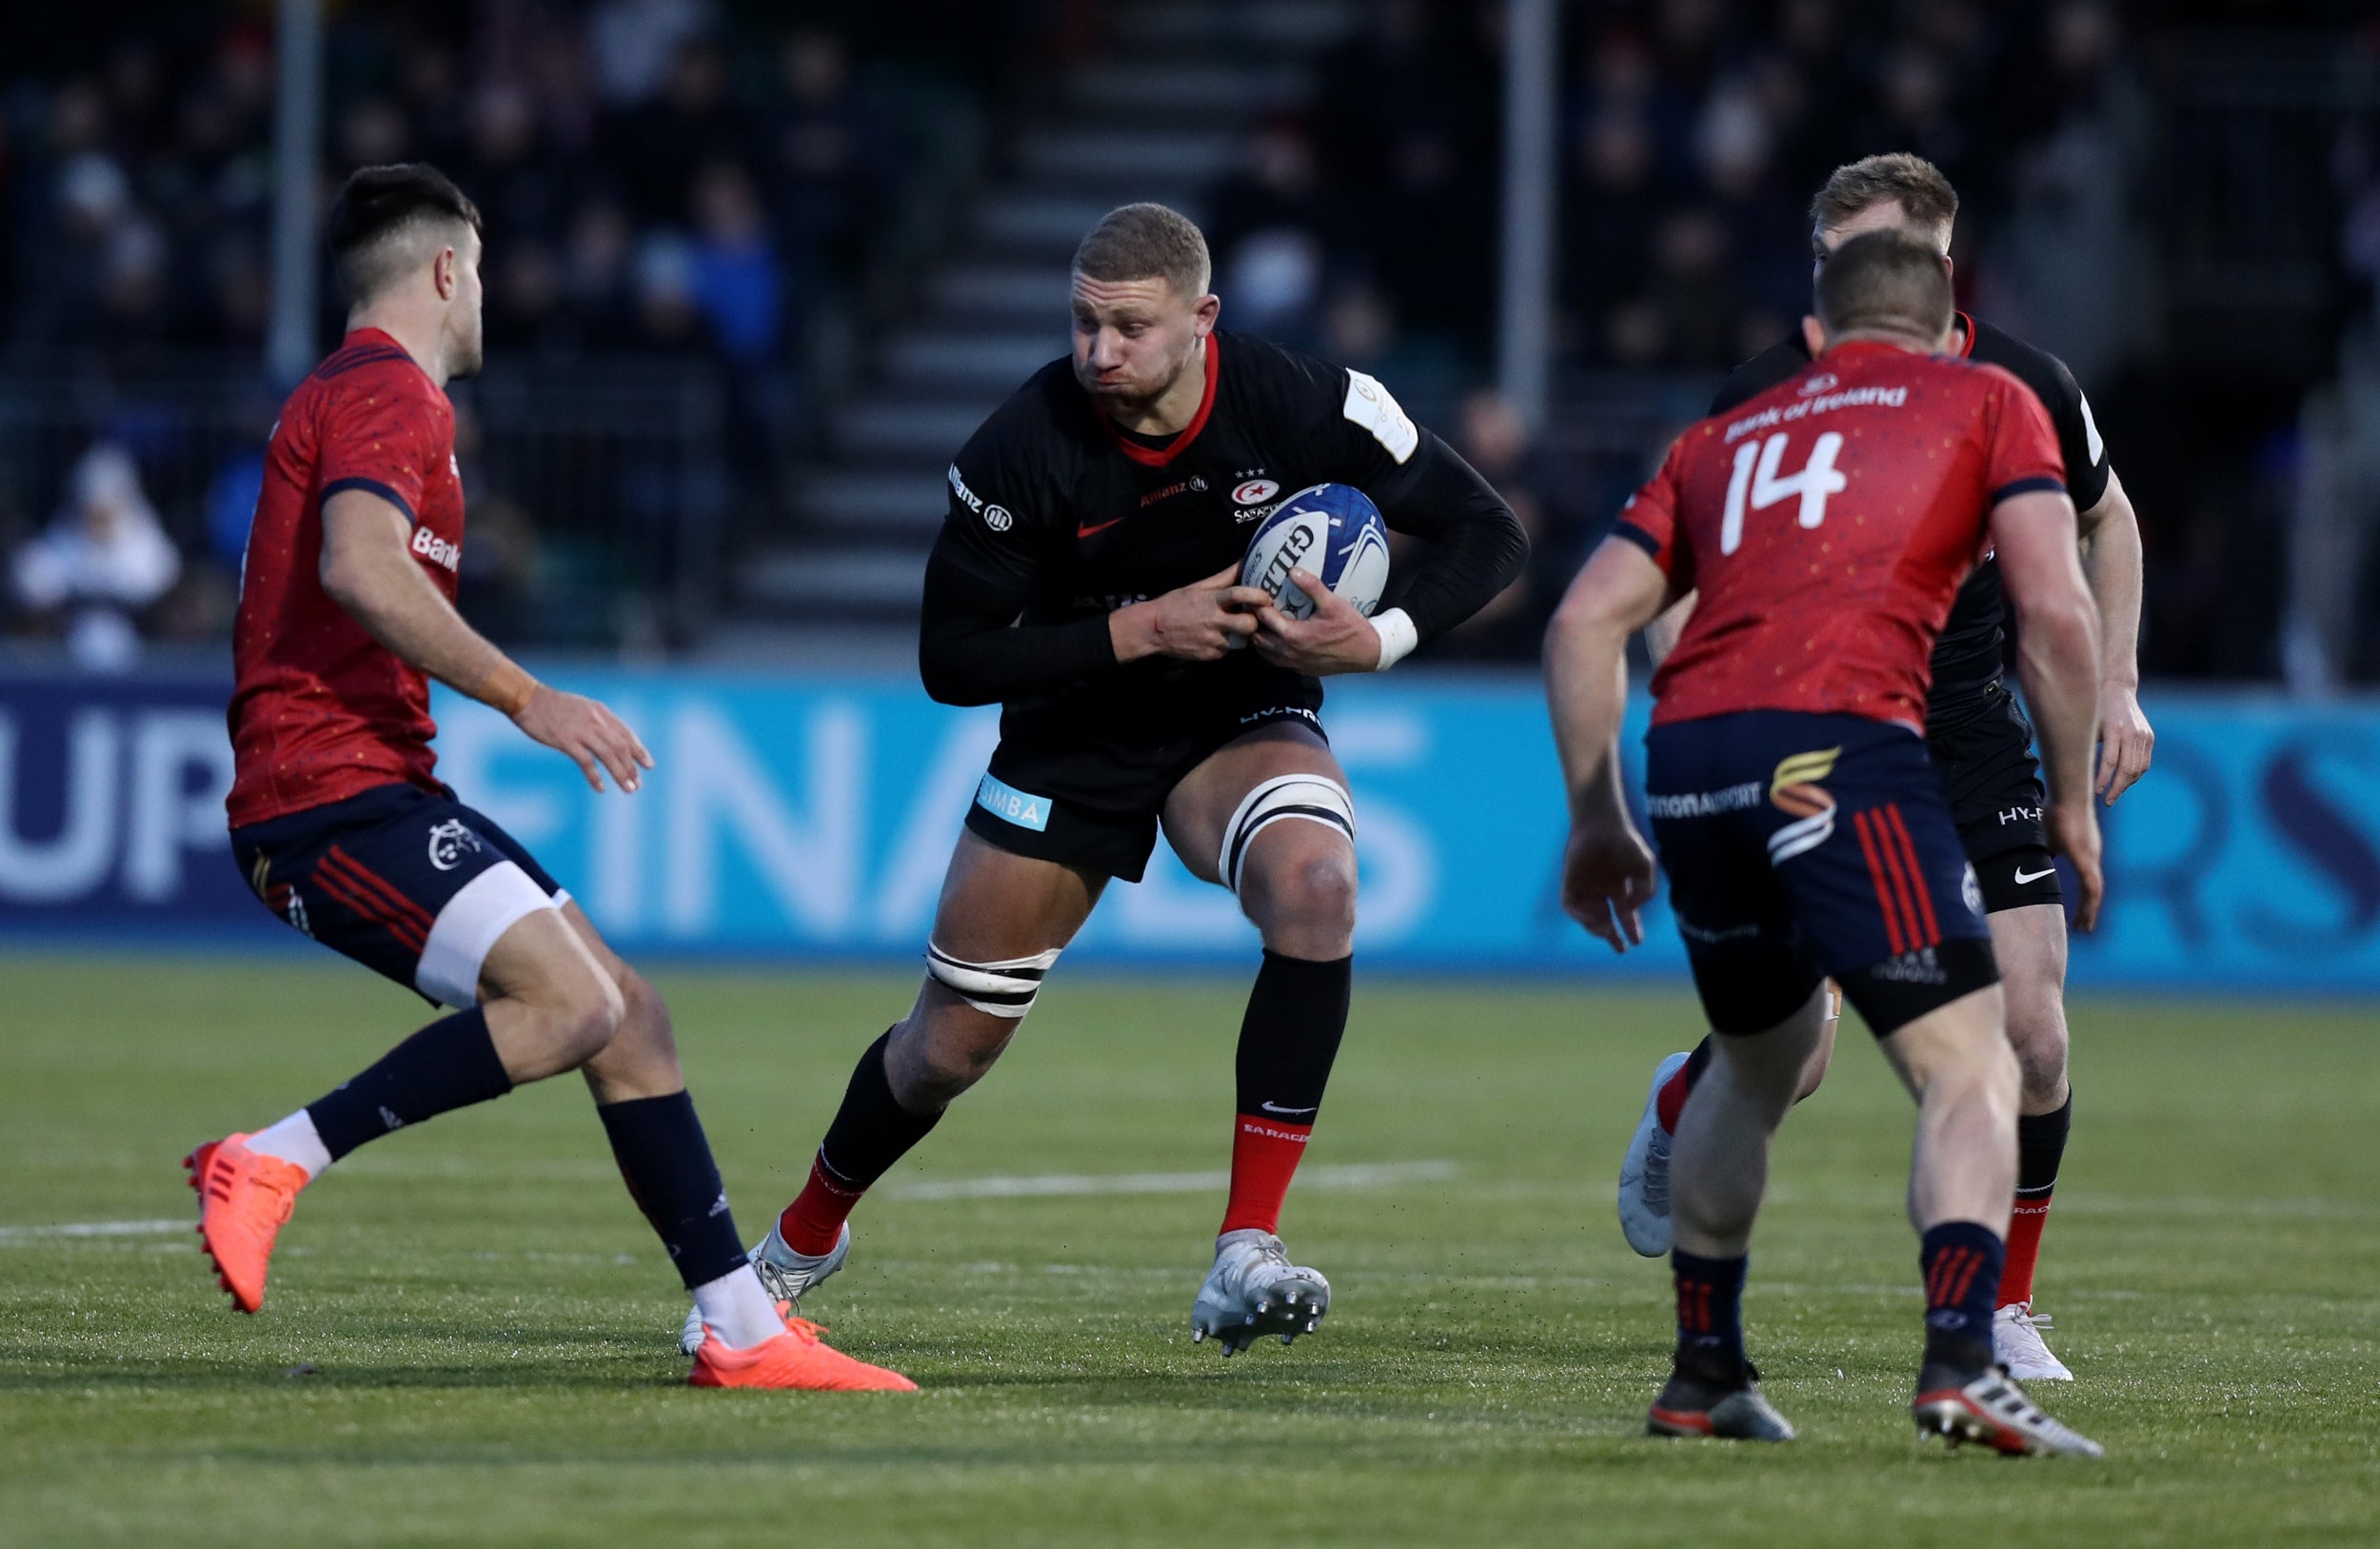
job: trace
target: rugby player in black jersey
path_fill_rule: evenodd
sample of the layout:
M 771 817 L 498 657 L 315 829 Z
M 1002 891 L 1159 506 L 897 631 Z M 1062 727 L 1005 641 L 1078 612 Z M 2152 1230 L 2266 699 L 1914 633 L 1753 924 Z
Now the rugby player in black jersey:
M 2008 1032 L 2021 1067 L 2018 1181 L 1993 1335 L 1996 1357 L 2018 1380 L 2070 1380 L 2073 1373 L 2047 1349 L 2032 1304 L 2034 1263 L 2072 1117 L 2063 992 L 2068 941 L 2060 885 L 2042 825 L 2044 788 L 2030 722 L 2004 682 L 2004 604 L 1998 568 L 1988 555 L 1964 584 L 1932 655 L 1927 740 L 1981 893 L 2006 995 Z M 2149 767 L 2154 735 L 2137 702 L 2141 550 L 2134 511 L 2111 466 L 2085 396 L 2070 370 L 2058 358 L 1961 312 L 1954 333 L 1965 356 L 2010 370 L 2042 401 L 2059 438 L 2085 548 L 2084 571 L 2101 616 L 2100 755 L 2096 788 L 2110 805 Z M 1932 163 L 1897 152 L 1839 167 L 1812 201 L 1814 270 L 1849 237 L 1878 229 L 1903 229 L 1948 254 L 1958 200 L 1953 186 Z M 1667 1169 L 1670 1140 L 1692 1085 L 1710 1057 L 1709 1040 L 1660 1063 L 1622 1168 L 1617 1201 L 1624 1232 L 1638 1253 L 1659 1257 L 1672 1245 Z M 1798 335 L 1744 363 L 1724 382 L 1710 409 L 1718 415 L 1807 368 L 1811 356 Z M 1646 634 L 1657 660 L 1682 627 L 1690 598 Z M 1804 1098 L 1821 1082 L 1834 1045 L 1831 1023 L 1801 1082 Z
M 752 1256 L 766 1284 L 790 1301 L 843 1264 L 856 1201 L 998 1058 L 1111 878 L 1138 881 L 1160 831 L 1194 876 L 1231 889 L 1262 936 L 1263 956 L 1240 1035 L 1231 1181 L 1213 1267 L 1193 1305 L 1193 1338 L 1218 1337 L 1228 1356 L 1262 1336 L 1310 1332 L 1330 1303 L 1326 1279 L 1290 1261 L 1275 1231 L 1283 1198 L 1316 1119 L 1348 1012 L 1357 888 L 1356 812 L 1319 720 L 1324 675 L 1381 670 L 1489 603 L 1523 566 L 1527 539 L 1508 504 L 1447 445 L 1415 425 L 1377 380 L 1247 335 L 1217 331 L 1207 248 L 1195 224 L 1161 205 L 1117 209 L 1081 240 L 1072 268 L 1072 355 L 1040 370 L 976 432 L 948 469 L 948 515 L 925 571 L 920 662 L 926 691 L 947 705 L 1002 704 L 1001 734 L 943 884 L 920 996 L 907 1015 L 863 1052 L 802 1191 Z M 1435 541 L 1373 619 L 1296 571 L 1318 611 L 1293 622 L 1237 576 L 1250 535 L 1286 494 L 1326 480 L 1362 488 L 1395 529 Z

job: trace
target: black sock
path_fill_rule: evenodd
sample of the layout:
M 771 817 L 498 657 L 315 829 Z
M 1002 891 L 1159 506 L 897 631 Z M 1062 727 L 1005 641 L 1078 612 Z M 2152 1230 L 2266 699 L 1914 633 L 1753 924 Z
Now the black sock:
M 513 1088 L 490 1038 L 483 1008 L 455 1013 L 417 1031 L 363 1072 L 307 1106 L 307 1112 L 332 1160 L 341 1159 L 367 1142 L 445 1112 L 503 1096 Z
M 1739 1302 L 1748 1273 L 1748 1257 L 1706 1259 L 1674 1248 L 1672 1254 L 1678 1332 L 1675 1366 L 1681 1375 L 1715 1385 L 1733 1385 L 1741 1381 L 1745 1359 Z
M 1714 1035 L 1707 1032 L 1690 1053 L 1684 1072 L 1689 1090 L 1702 1078 L 1713 1057 L 1714 1047 Z
M 820 1147 L 818 1160 L 834 1179 L 854 1191 L 865 1191 L 935 1127 L 945 1109 L 919 1114 L 902 1107 L 894 1097 L 886 1066 L 890 1029 L 868 1047 L 859 1061 L 840 1106 Z
M 2015 1195 L 2018 1201 L 2037 1200 L 2053 1192 L 2071 1129 L 2073 1097 L 2071 1093 L 2059 1109 L 2045 1115 L 2020 1115 L 2017 1121 L 2018 1168 Z
M 597 1107 L 628 1191 L 658 1235 L 688 1290 L 719 1279 L 745 1263 L 744 1249 L 737 1232 L 721 1178 L 689 1094 L 684 1092 L 603 1105 Z
M 1267 949 L 1247 1004 L 1235 1061 L 1237 1113 L 1252 1116 L 1269 1116 L 1294 1123 L 1312 1124 L 1318 1113 L 1349 1015 L 1352 981 L 1352 957 L 1321 962 L 1286 957 Z
M 1924 1361 L 1927 1369 L 1946 1368 L 1967 1380 L 1992 1365 L 1991 1323 L 2003 1270 L 2005 1248 L 2000 1233 L 1973 1221 L 1947 1221 L 1925 1230 L 1921 1240 L 1921 1262 L 1926 1297 L 1926 1340 Z

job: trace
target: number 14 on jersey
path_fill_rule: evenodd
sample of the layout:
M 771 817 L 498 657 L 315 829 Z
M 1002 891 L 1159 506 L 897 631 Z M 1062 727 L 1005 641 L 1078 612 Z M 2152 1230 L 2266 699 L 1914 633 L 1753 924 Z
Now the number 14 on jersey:
M 1847 477 L 1835 465 L 1845 437 L 1835 431 L 1820 432 L 1802 470 L 1788 476 L 1778 476 L 1792 432 L 1778 431 L 1756 443 L 1747 441 L 1735 453 L 1724 511 L 1720 546 L 1721 555 L 1732 554 L 1740 547 L 1747 506 L 1760 511 L 1795 496 L 1799 496 L 1798 526 L 1808 530 L 1821 526 L 1828 497 L 1846 488 Z

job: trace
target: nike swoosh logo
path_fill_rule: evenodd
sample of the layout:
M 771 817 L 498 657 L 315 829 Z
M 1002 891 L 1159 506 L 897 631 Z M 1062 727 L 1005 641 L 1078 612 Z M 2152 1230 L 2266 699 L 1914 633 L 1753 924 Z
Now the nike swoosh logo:
M 1101 523 L 1089 526 L 1078 526 L 1077 539 L 1086 538 L 1115 526 L 1124 519 L 1120 517 Z
M 2028 884 L 2053 875 L 2054 871 L 2053 866 L 2038 872 L 2029 873 L 2020 868 L 2013 872 L 2013 881 L 2019 884 Z
M 1259 1104 L 1264 1111 L 1286 1116 L 1292 1116 L 1318 1113 L 1319 1104 L 1299 1108 L 1291 1108 L 1279 1107 L 1266 1101 Z

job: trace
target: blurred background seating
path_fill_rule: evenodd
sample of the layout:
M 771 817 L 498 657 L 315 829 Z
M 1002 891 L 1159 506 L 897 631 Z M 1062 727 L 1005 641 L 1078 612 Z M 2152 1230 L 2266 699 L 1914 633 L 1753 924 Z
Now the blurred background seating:
M 1792 328 L 1808 288 L 1806 196 L 1837 162 L 1881 149 L 1915 149 L 1945 166 L 1966 197 L 1955 255 L 1963 302 L 2073 365 L 2142 514 L 2149 567 L 2144 665 L 2162 677 L 2277 681 L 2312 691 L 2380 676 L 2380 33 L 2355 7 L 2123 6 L 2101 0 L 1574 0 L 1562 10 L 1557 377 L 1541 429 L 1493 396 L 1503 112 L 1503 7 L 1438 0 L 927 0 L 902 7 L 680 0 L 351 0 L 328 16 L 322 187 L 362 164 L 418 156 L 448 169 L 488 214 L 488 371 L 457 390 L 473 538 L 465 608 L 508 645 L 728 659 L 902 655 L 946 462 L 986 410 L 1064 344 L 1064 258 L 1104 208 L 1137 196 L 1180 203 L 1208 225 L 1226 321 L 1372 370 L 1504 486 L 1539 537 L 1537 569 L 1446 653 L 1527 662 L 1550 602 L 1668 434 L 1699 412 L 1720 373 Z M 9 629 L 116 660 L 149 641 L 220 648 L 276 384 L 261 368 L 268 311 L 274 34 L 256 6 L 130 0 L 100 30 L 76 17 L 12 15 L 0 66 L 0 537 L 12 560 Z M 98 465 L 171 554 L 105 602 L 58 581 Z M 334 339 L 340 311 L 327 284 L 318 338 Z

